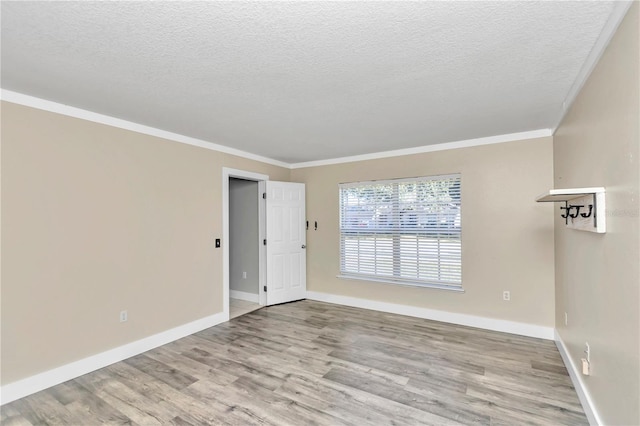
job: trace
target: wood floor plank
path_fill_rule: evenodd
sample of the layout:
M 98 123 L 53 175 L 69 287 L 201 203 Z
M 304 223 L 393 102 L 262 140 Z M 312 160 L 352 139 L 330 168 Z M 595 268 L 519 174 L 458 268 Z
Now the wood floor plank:
M 291 398 L 325 410 L 340 418 L 350 421 L 356 419 L 363 424 L 383 425 L 387 424 L 400 425 L 433 424 L 442 425 L 459 425 L 460 423 L 444 418 L 386 399 L 374 394 L 349 387 L 336 382 L 303 375 L 293 375 L 276 392 L 287 396 Z
M 484 374 L 484 367 L 478 364 L 475 360 L 461 359 L 455 359 L 451 351 L 438 355 L 424 351 L 418 351 L 390 344 L 382 344 L 374 341 L 361 339 L 354 343 L 353 349 L 368 353 L 377 354 L 386 357 L 413 361 L 417 363 L 423 363 L 428 365 L 464 371 L 476 374 Z
M 566 376 L 568 374 L 565 365 L 560 365 L 554 364 L 547 362 L 535 361 L 531 361 L 531 367 L 534 369 L 546 371 L 557 374 Z
M 181 352 L 177 352 L 169 350 L 164 347 L 159 347 L 147 353 L 149 357 L 166 364 L 173 368 L 180 369 L 187 374 L 200 380 L 203 380 L 221 385 L 227 385 L 239 378 L 221 369 L 203 368 L 203 364 L 185 356 L 182 356 Z
M 8 426 L 32 426 L 32 423 L 27 420 L 20 412 L 16 407 L 8 404 L 4 406 L 0 407 L 0 424 Z
M 179 416 L 177 416 L 170 421 L 169 424 L 177 426 L 196 426 L 183 419 Z
M 425 356 L 433 357 L 455 363 L 461 363 L 471 364 L 479 366 L 493 365 L 498 358 L 502 367 L 508 366 L 518 369 L 531 367 L 531 351 L 524 353 L 508 352 L 494 348 L 480 347 L 475 350 L 470 350 L 471 345 L 465 344 L 462 350 L 460 344 L 452 344 L 446 341 L 428 340 L 423 338 L 417 339 L 413 339 L 408 337 L 401 339 L 385 339 L 378 336 L 367 336 L 358 340 L 358 344 L 364 344 L 385 346 L 389 345 L 419 353 Z
M 122 382 L 99 370 L 99 371 L 79 377 L 75 381 L 90 392 L 112 407 L 116 407 L 134 423 L 148 425 L 157 425 L 164 424 L 174 416 L 175 414 L 169 413 L 158 404 L 139 394 L 128 387 Z
M 299 347 L 292 347 L 281 355 L 282 358 L 290 361 L 290 365 L 299 365 L 304 371 L 316 373 L 320 377 L 327 373 L 331 369 L 337 367 L 348 369 L 358 370 L 381 376 L 398 384 L 404 385 L 409 381 L 409 376 L 396 374 L 387 371 L 374 368 L 368 365 L 364 365 L 329 356 L 313 351 L 309 351 Z
M 328 392 L 319 391 L 317 378 L 306 379 L 316 384 L 315 388 L 310 392 L 305 392 L 304 380 L 299 376 L 297 377 L 291 377 L 280 387 L 275 392 L 279 395 L 286 397 L 301 404 L 313 407 L 318 410 L 331 415 L 346 423 L 358 419 L 362 425 L 375 425 L 373 411 L 367 408 L 361 408 L 359 404 L 352 398 L 345 394 L 340 395 L 340 400 L 349 402 L 345 404 L 337 404 L 329 398 L 324 397 Z
M 125 360 L 124 362 L 164 382 L 177 389 L 181 389 L 197 381 L 197 379 L 181 371 L 171 367 L 161 362 L 155 360 L 143 354 Z
M 96 418 L 90 423 L 107 423 L 124 425 L 132 423 L 129 419 L 116 409 L 112 407 L 107 407 L 105 403 L 93 396 L 88 396 L 82 391 L 77 392 L 78 398 L 69 404 L 64 405 L 54 398 L 47 389 L 22 400 L 16 401 L 19 404 L 18 409 L 28 421 L 35 425 L 39 424 L 56 425 L 82 424 L 88 422 L 86 419 Z M 73 382 L 67 382 L 64 384 L 75 390 Z
M 474 385 L 480 386 L 486 389 L 506 393 L 510 395 L 518 396 L 536 401 L 553 405 L 575 412 L 582 412 L 582 407 L 573 388 L 569 388 L 545 386 L 535 387 L 529 386 L 515 380 L 506 379 L 496 380 L 494 377 L 488 376 L 475 377 L 467 383 L 467 387 Z
M 576 412 L 560 407 L 556 404 L 550 404 L 545 402 L 541 402 L 528 398 L 513 394 L 486 388 L 482 388 L 470 385 L 467 391 L 467 395 L 488 401 L 494 404 L 499 404 L 504 407 L 508 407 L 514 412 L 521 412 L 528 413 L 530 417 L 538 419 L 542 422 L 547 422 L 551 423 L 562 417 L 567 424 L 579 424 L 584 421 L 584 414 L 580 412 Z
M 490 421 L 490 417 L 467 409 L 448 398 L 436 398 L 432 396 L 421 395 L 407 390 L 388 381 L 381 380 L 370 375 L 363 374 L 341 369 L 333 369 L 322 378 L 340 383 L 344 385 L 380 396 L 384 398 L 433 414 L 442 418 L 448 419 L 465 424 L 488 424 Z
M 260 371 L 247 363 L 241 363 L 230 359 L 215 355 L 205 351 L 193 349 L 189 352 L 185 352 L 183 355 L 201 363 L 205 365 L 209 365 L 215 369 L 221 369 L 239 377 L 251 377 L 263 386 L 268 389 L 274 390 L 282 384 L 282 378 L 269 373 L 264 370 Z
M 200 398 L 193 398 L 188 391 L 190 387 L 179 390 L 163 382 L 145 374 L 135 374 L 137 370 L 124 363 L 119 363 L 106 367 L 114 371 L 127 386 L 155 401 L 163 408 L 171 412 L 182 420 L 194 425 L 231 423 L 242 424 L 230 407 L 217 400 L 204 401 Z M 209 388 L 218 386 L 210 383 Z M 199 381 L 192 385 L 197 385 Z
M 275 423 L 282 423 L 296 425 L 303 424 L 331 425 L 340 423 L 338 419 L 332 415 L 324 412 L 306 404 L 302 404 L 271 391 L 263 387 L 252 378 L 242 377 L 237 380 L 231 387 L 240 391 L 242 396 L 240 401 L 244 402 L 247 398 L 251 398 L 260 413 L 269 412 L 266 418 Z
M 184 391 L 184 393 L 213 406 L 221 406 L 226 407 L 223 415 L 230 415 L 223 423 L 228 423 L 234 421 L 238 424 L 265 425 L 278 425 L 268 419 L 252 406 L 243 403 L 244 396 L 239 396 L 237 389 L 233 383 L 228 385 L 223 388 L 218 385 L 207 383 L 202 381 L 193 384 Z
M 17 414 L 19 415 L 7 416 L 1 420 L 0 419 L 0 424 L 4 425 L 5 426 L 32 426 L 34 425 L 21 415 Z
M 458 394 L 462 394 L 466 393 L 468 382 L 454 377 L 438 374 L 429 370 L 420 375 L 412 374 L 407 381 L 406 390 L 418 389 L 427 390 L 440 393 L 446 393 L 454 397 Z
M 297 402 L 271 391 L 249 377 L 241 377 L 234 383 L 226 387 L 225 392 L 216 394 L 216 399 L 232 407 L 240 407 L 244 412 L 252 417 L 268 424 L 279 425 L 295 425 L 308 424 L 331 425 L 340 424 L 338 419 L 326 413 L 319 411 L 312 407 Z M 198 388 L 198 384 L 194 384 L 190 389 Z
M 84 424 L 101 424 L 124 425 L 131 425 L 136 424 L 117 408 L 110 405 L 98 396 L 82 386 L 77 380 L 67 382 L 69 387 L 73 389 L 73 393 L 79 396 L 65 406 L 65 407 L 79 419 L 83 419 Z
M 168 424 L 194 426 L 215 424 L 244 425 L 439 425 L 588 425 L 587 421 L 567 371 L 553 342 L 386 313 L 310 301 L 302 301 L 264 308 L 5 405 L 0 410 L 0 425 L 74 425 L 115 424 L 148 425 Z

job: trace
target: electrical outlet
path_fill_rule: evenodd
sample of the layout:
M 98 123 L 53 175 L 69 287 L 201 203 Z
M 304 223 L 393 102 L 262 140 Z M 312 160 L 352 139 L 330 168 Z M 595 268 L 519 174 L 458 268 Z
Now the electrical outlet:
M 510 291 L 503 291 L 503 300 L 506 301 L 510 301 Z
M 125 310 L 120 312 L 120 322 L 126 322 L 128 319 L 128 312 Z
M 243 274 L 243 279 L 247 279 L 247 273 L 248 272 L 244 271 L 243 272 L 242 276 Z
M 564 321 L 566 327 L 568 324 L 568 314 L 566 311 L 564 314 Z

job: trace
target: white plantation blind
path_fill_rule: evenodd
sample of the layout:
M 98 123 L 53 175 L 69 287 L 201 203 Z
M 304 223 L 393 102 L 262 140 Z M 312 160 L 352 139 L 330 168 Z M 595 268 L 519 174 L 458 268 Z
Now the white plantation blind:
M 341 274 L 348 277 L 389 281 L 399 283 L 461 289 L 461 183 L 459 174 L 450 175 L 381 181 L 360 182 L 340 184 L 340 264 Z

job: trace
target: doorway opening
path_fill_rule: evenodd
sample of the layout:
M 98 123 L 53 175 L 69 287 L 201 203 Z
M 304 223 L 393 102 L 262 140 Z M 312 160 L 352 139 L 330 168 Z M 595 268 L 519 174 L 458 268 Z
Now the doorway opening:
M 223 168 L 223 311 L 226 318 L 230 319 L 252 311 L 266 305 L 266 295 L 264 291 L 266 280 L 266 260 L 265 249 L 262 243 L 265 237 L 264 206 L 261 195 L 270 176 L 235 169 Z
M 230 307 L 229 318 L 232 319 L 260 308 L 259 299 L 259 239 L 259 193 L 258 182 L 232 177 L 229 180 L 229 269 Z
M 237 185 L 231 182 L 233 178 L 257 183 L 258 187 L 258 235 L 258 239 L 252 236 L 258 248 L 258 305 L 262 306 L 278 304 L 306 298 L 306 254 L 305 185 L 301 183 L 270 181 L 269 176 L 235 169 L 223 168 L 223 219 L 223 237 L 222 241 L 223 257 L 223 312 L 225 319 L 229 320 L 231 291 L 230 284 L 231 255 L 230 246 L 230 214 L 239 215 L 230 209 L 230 185 Z M 234 266 L 239 263 L 240 269 L 236 271 L 241 281 L 249 278 L 249 267 L 242 264 L 242 260 L 234 259 Z M 234 291 L 235 296 L 249 293 L 246 297 L 254 304 L 256 294 L 239 289 Z M 254 189 L 254 183 L 239 184 Z M 269 294 L 267 298 L 267 282 Z

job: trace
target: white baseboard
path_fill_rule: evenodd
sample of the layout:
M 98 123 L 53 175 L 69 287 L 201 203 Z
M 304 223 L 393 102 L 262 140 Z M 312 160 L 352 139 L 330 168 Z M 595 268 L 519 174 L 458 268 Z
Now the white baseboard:
M 554 340 L 554 328 L 524 323 L 449 312 L 371 300 L 324 293 L 307 291 L 307 299 L 385 312 L 444 322 L 502 332 L 550 340 Z
M 0 404 L 5 404 L 99 369 L 184 337 L 229 320 L 228 315 L 223 312 L 176 327 L 139 340 L 50 370 L 0 387 Z
M 230 298 L 242 300 L 251 302 L 255 303 L 259 303 L 259 296 L 260 295 L 251 293 L 234 290 L 230 290 Z
M 597 411 L 590 395 L 585 385 L 581 372 L 569 354 L 568 350 L 557 330 L 555 330 L 555 342 L 565 365 L 568 371 L 574 387 L 578 396 L 590 425 L 594 426 L 604 424 Z

